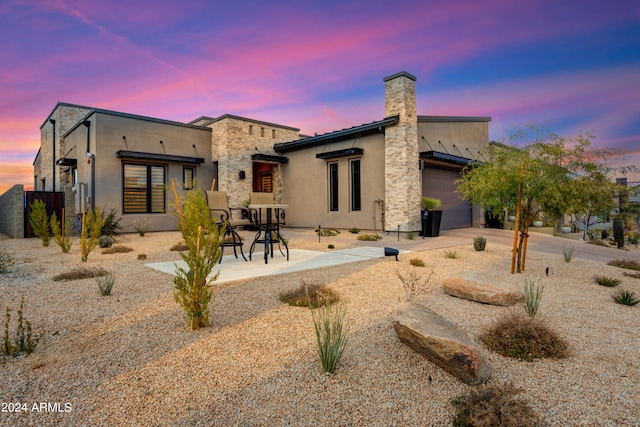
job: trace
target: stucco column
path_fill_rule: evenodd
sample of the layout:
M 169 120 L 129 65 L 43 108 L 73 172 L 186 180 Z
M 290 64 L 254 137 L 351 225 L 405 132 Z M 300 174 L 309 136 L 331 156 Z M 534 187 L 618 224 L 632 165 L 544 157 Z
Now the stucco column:
M 384 78 L 385 86 L 385 113 L 386 117 L 398 115 L 400 120 L 396 125 L 387 127 L 385 131 L 385 229 L 389 231 L 396 230 L 399 224 L 401 231 L 415 231 L 420 229 L 420 208 L 421 186 L 419 166 L 419 159 L 415 83 L 416 77 L 406 72 L 400 72 Z

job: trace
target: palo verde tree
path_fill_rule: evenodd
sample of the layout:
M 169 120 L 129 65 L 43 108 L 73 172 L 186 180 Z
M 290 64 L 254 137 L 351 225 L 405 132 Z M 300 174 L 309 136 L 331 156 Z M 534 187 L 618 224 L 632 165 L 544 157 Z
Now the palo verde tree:
M 195 330 L 209 325 L 209 303 L 213 297 L 213 291 L 211 283 L 216 280 L 219 272 L 210 277 L 211 273 L 221 256 L 221 247 L 225 233 L 225 226 L 219 227 L 212 219 L 205 197 L 200 188 L 194 186 L 182 200 L 179 196 L 173 179 L 172 187 L 181 234 L 188 248 L 187 253 L 179 253 L 187 266 L 186 269 L 181 267 L 176 268 L 174 299 L 183 309 L 189 321 L 190 329 Z
M 530 124 L 511 137 L 511 141 L 527 140 L 524 146 L 493 144 L 487 149 L 489 162 L 475 164 L 465 170 L 457 182 L 459 194 L 473 203 L 500 214 L 506 209 L 516 210 L 516 229 L 514 233 L 514 247 L 511 273 L 525 271 L 527 241 L 529 226 L 540 212 L 544 212 L 545 216 L 556 219 L 562 215 L 586 210 L 584 204 L 593 202 L 595 210 L 601 208 L 594 201 L 610 198 L 611 192 L 615 185 L 608 181 L 607 174 L 611 170 L 604 166 L 606 151 L 592 148 L 589 134 L 566 138 L 550 133 L 544 128 Z M 598 185 L 590 188 L 589 183 Z

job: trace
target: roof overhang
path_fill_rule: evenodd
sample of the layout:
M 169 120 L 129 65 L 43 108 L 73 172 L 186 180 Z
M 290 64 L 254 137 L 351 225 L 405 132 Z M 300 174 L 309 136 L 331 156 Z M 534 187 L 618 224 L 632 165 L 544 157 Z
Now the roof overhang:
M 425 151 L 420 153 L 420 159 L 426 161 L 430 161 L 449 164 L 454 165 L 464 166 L 478 162 L 475 160 L 463 157 L 435 151 Z
M 77 164 L 77 159 L 73 158 L 61 158 L 57 160 L 56 163 L 59 166 L 76 166 Z
M 149 153 L 133 151 L 120 150 L 116 154 L 117 158 L 133 159 L 146 160 L 163 161 L 185 163 L 198 164 L 202 164 L 205 162 L 204 158 L 196 157 L 173 155 L 162 154 L 156 153 Z
M 340 157 L 355 155 L 361 155 L 365 149 L 356 147 L 352 147 L 350 148 L 328 152 L 318 153 L 316 154 L 316 158 L 323 159 L 332 159 Z
M 281 164 L 286 163 L 290 160 L 288 158 L 284 156 L 270 155 L 259 153 L 252 155 L 252 161 L 260 162 L 264 163 Z

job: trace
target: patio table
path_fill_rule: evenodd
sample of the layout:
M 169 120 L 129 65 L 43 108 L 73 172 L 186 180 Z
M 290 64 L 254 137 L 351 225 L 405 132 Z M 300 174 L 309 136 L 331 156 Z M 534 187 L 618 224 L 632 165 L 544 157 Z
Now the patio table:
M 266 222 L 263 224 L 259 224 L 258 231 L 250 248 L 249 257 L 250 261 L 252 258 L 252 254 L 257 243 L 264 243 L 264 254 L 265 264 L 268 264 L 269 253 L 273 258 L 273 247 L 274 243 L 278 243 L 278 247 L 283 256 L 285 255 L 280 247 L 280 243 L 284 244 L 286 251 L 286 259 L 289 260 L 289 250 L 286 242 L 282 237 L 279 231 L 279 222 L 277 212 L 275 223 L 273 220 L 273 212 L 278 210 L 287 208 L 289 204 L 250 204 L 248 208 L 258 210 L 263 208 L 266 212 Z

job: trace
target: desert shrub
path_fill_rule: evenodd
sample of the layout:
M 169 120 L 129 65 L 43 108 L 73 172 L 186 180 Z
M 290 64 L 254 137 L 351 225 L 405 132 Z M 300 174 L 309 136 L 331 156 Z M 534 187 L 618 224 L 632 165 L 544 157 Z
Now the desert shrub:
M 189 249 L 189 247 L 183 242 L 178 242 L 170 248 L 170 251 L 185 251 Z
M 102 216 L 100 209 L 98 208 L 82 214 L 82 222 L 80 238 L 81 253 L 82 261 L 87 262 L 89 254 L 98 244 L 101 233 L 101 228 L 103 223 Z
M 403 285 L 405 300 L 409 301 L 413 300 L 422 293 L 426 292 L 429 283 L 433 275 L 433 270 L 432 270 L 425 274 L 417 269 L 407 267 L 405 271 L 401 272 L 396 269 L 395 273 Z
M 524 304 L 525 310 L 530 317 L 535 317 L 537 313 L 542 296 L 544 287 L 540 282 L 537 283 L 532 279 L 525 277 L 525 282 L 522 293 L 524 300 Z
M 110 296 L 115 280 L 114 276 L 110 273 L 106 274 L 95 278 L 97 284 L 101 295 L 104 296 Z
M 133 228 L 138 232 L 141 237 L 143 237 L 148 230 L 150 226 L 150 222 L 148 219 L 140 218 L 135 220 L 134 220 L 132 224 Z
M 637 245 L 640 240 L 640 232 L 632 232 L 634 233 L 629 233 L 628 240 L 629 238 L 629 243 L 632 244 Z
M 447 250 L 444 252 L 445 258 L 453 259 L 457 259 L 457 252 L 454 250 Z
M 360 231 L 361 230 L 356 227 L 349 229 L 349 231 L 353 234 L 358 234 Z
M 8 271 L 9 266 L 13 264 L 15 262 L 14 261 L 10 254 L 5 251 L 4 249 L 0 249 L 0 274 L 5 273 Z
M 624 233 L 624 221 L 620 218 L 614 218 L 613 223 L 613 231 L 614 239 L 616 243 L 618 248 L 624 247 L 624 242 L 625 238 Z
M 625 290 L 621 290 L 612 297 L 617 303 L 630 306 L 634 306 L 640 302 L 636 297 L 635 293 L 633 291 Z
M 106 275 L 108 272 L 102 268 L 86 268 L 82 267 L 65 273 L 61 273 L 53 277 L 52 281 L 67 281 L 80 280 L 89 278 L 93 278 Z
M 376 233 L 377 234 L 364 234 L 358 235 L 357 240 L 364 241 L 377 241 L 383 238 L 382 237 L 381 235 Z
M 324 285 L 315 283 L 310 284 L 302 281 L 301 285 L 297 288 L 291 291 L 283 292 L 278 295 L 281 302 L 286 303 L 292 306 L 315 308 L 328 304 L 339 302 L 339 294 Z
M 116 245 L 102 250 L 102 254 L 103 254 L 126 253 L 131 252 L 135 249 L 132 248 L 124 245 Z
M 36 199 L 31 203 L 30 224 L 35 235 L 41 239 L 42 245 L 46 247 L 50 245 L 49 220 L 46 211 L 46 204 L 40 199 Z
M 113 244 L 113 239 L 111 236 L 107 235 L 101 235 L 98 241 L 100 249 L 101 248 L 111 248 Z M 105 253 L 104 251 L 101 253 Z
M 319 232 L 320 236 L 327 237 L 335 236 L 341 233 L 340 232 L 340 231 L 335 229 L 329 228 L 321 228 Z
M 622 268 L 640 271 L 640 263 L 637 262 L 633 260 L 617 259 L 619 260 L 613 260 L 607 263 L 610 265 Z
M 23 315 L 24 303 L 24 297 L 22 297 L 20 306 L 17 312 L 18 316 L 17 326 L 15 332 L 13 341 L 10 337 L 9 327 L 10 327 L 11 311 L 9 306 L 6 307 L 6 314 L 4 332 L 2 347 L 2 353 L 6 356 L 16 357 L 21 353 L 31 354 L 34 350 L 40 337 L 33 337 L 32 328 L 30 322 L 25 320 Z
M 453 426 L 460 427 L 525 427 L 542 425 L 539 417 L 533 410 L 525 398 L 515 397 L 524 390 L 515 387 L 513 383 L 503 384 L 484 385 L 471 389 L 470 393 L 456 397 L 452 402 L 456 412 L 453 422 Z
M 513 315 L 502 319 L 482 331 L 478 337 L 489 349 L 507 357 L 529 361 L 541 358 L 563 358 L 568 356 L 568 343 L 560 337 L 541 320 L 531 317 Z
M 102 220 L 102 224 L 100 228 L 100 235 L 104 235 L 112 237 L 116 235 L 122 227 L 120 226 L 121 217 L 117 217 L 118 208 L 112 208 L 106 216 L 104 208 L 100 212 L 100 216 Z
M 143 253 L 141 253 L 137 255 L 137 259 L 140 260 L 145 260 L 147 257 L 147 255 Z
M 50 227 L 56 243 L 61 249 L 64 254 L 70 251 L 71 245 L 71 241 L 65 234 L 69 227 L 69 223 L 67 218 L 59 221 L 55 212 L 53 212 L 50 221 Z
M 413 258 L 409 261 L 412 266 L 420 267 L 424 267 L 425 265 L 424 261 L 422 259 L 418 258 Z
M 316 308 L 311 308 L 312 319 L 316 335 L 319 355 L 323 370 L 328 374 L 334 373 L 341 359 L 350 335 L 350 327 L 346 312 L 346 307 L 343 303 L 335 304 L 328 303 L 323 306 Z
M 612 278 L 605 276 L 596 276 L 595 278 L 594 276 L 594 281 L 599 285 L 607 287 L 613 287 L 617 286 L 622 282 L 618 279 Z
M 412 232 L 408 232 L 407 235 L 407 239 L 410 240 L 414 240 L 414 233 Z
M 563 250 L 563 255 L 565 262 L 569 263 L 572 259 L 574 255 L 574 246 L 563 246 L 562 252 Z
M 631 273 L 623 272 L 624 276 L 636 278 L 639 278 L 640 280 L 640 273 Z
M 182 308 L 189 321 L 189 328 L 193 330 L 210 325 L 209 311 L 209 304 L 213 296 L 213 289 L 211 283 L 217 279 L 219 272 L 209 277 L 221 256 L 221 247 L 225 233 L 225 226 L 219 227 L 212 219 L 205 196 L 200 189 L 196 187 L 188 191 L 185 199 L 181 200 L 178 195 L 175 183 L 172 179 L 172 188 L 181 234 L 189 250 L 179 254 L 187 266 L 185 270 L 182 266 L 176 268 L 174 299 Z
M 473 246 L 476 251 L 484 251 L 486 246 L 486 238 L 482 236 L 478 236 L 473 239 Z

